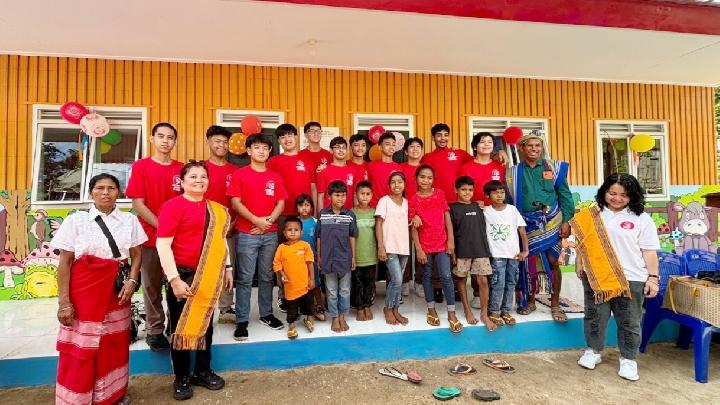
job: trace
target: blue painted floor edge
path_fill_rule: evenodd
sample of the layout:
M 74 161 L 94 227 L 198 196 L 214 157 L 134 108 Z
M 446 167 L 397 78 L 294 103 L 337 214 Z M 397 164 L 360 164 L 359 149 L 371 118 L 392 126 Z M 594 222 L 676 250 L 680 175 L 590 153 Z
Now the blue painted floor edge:
M 577 349 L 585 347 L 582 319 L 571 319 L 568 323 L 561 325 L 550 321 L 528 322 L 518 324 L 512 327 L 502 327 L 491 333 L 483 327 L 465 328 L 461 334 L 453 334 L 447 328 L 390 333 L 316 338 L 289 340 L 213 345 L 212 368 L 217 371 L 257 370 L 262 369 L 283 369 L 325 364 L 416 359 L 429 359 L 460 355 L 497 352 L 519 352 L 545 350 Z M 0 360 L 0 388 L 32 386 L 54 384 L 57 364 L 57 356 Z M 148 350 L 131 351 L 130 369 L 131 375 L 156 374 L 171 374 L 169 352 L 154 353 Z M 654 332 L 652 342 L 674 341 L 677 337 L 678 326 L 671 322 L 662 322 Z M 607 346 L 616 346 L 616 324 L 611 320 L 608 326 Z

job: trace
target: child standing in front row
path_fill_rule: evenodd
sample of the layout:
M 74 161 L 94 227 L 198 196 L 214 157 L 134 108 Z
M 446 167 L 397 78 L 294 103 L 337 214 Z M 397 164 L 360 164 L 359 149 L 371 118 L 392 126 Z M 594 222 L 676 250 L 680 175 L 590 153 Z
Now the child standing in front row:
M 491 286 L 489 309 L 489 319 L 499 326 L 504 324 L 513 325 L 517 322 L 510 314 L 518 276 L 519 262 L 526 259 L 529 252 L 527 235 L 525 229 L 526 223 L 515 206 L 505 203 L 505 187 L 500 181 L 492 180 L 485 184 L 484 192 L 490 199 L 491 205 L 484 209 L 488 241 L 492 257 L 491 261 L 493 272 Z M 522 244 L 521 251 L 518 235 Z
M 287 334 L 289 339 L 295 339 L 298 335 L 295 325 L 300 313 L 306 316 L 303 322 L 310 333 L 315 329 L 311 318 L 313 298 L 310 292 L 314 287 L 314 257 L 311 246 L 306 242 L 301 240 L 302 230 L 302 221 L 297 217 L 288 217 L 284 224 L 283 234 L 286 240 L 277 247 L 273 262 L 273 271 L 281 273 L 287 307 L 287 321 L 289 326 Z
M 388 324 L 394 325 L 399 323 L 405 326 L 409 320 L 399 313 L 399 309 L 401 298 L 403 269 L 407 263 L 410 254 L 408 220 L 408 202 L 403 196 L 406 182 L 403 172 L 395 172 L 390 175 L 388 182 L 391 194 L 381 197 L 377 204 L 376 211 L 376 232 L 378 244 L 378 259 L 387 262 L 389 280 L 387 284 L 386 303 L 384 310 L 385 319 Z
M 302 193 L 297 196 L 295 200 L 295 205 L 298 215 L 302 222 L 302 233 L 301 240 L 307 242 L 311 247 L 316 258 L 317 254 L 316 240 L 315 236 L 317 220 L 314 216 L 313 198 L 308 194 Z M 314 298 L 316 306 L 314 310 L 314 315 L 317 320 L 321 321 L 325 321 L 325 313 L 324 300 L 322 296 L 320 273 L 318 267 L 317 262 L 314 262 L 314 287 L 311 292 Z
M 360 321 L 373 320 L 372 308 L 375 295 L 376 269 L 378 261 L 375 228 L 375 209 L 368 205 L 372 197 L 372 191 L 371 184 L 366 181 L 362 181 L 356 185 L 356 193 L 357 205 L 352 209 L 357 221 L 358 233 L 356 244 L 356 269 L 352 273 L 352 291 L 351 296 L 352 306 L 356 308 L 357 312 L 356 320 Z
M 316 231 L 317 249 L 320 260 L 320 269 L 325 278 L 325 283 L 327 291 L 328 313 L 332 319 L 331 330 L 335 332 L 340 332 L 350 330 L 345 317 L 349 313 L 351 286 L 351 271 L 355 271 L 355 243 L 358 232 L 356 220 L 354 213 L 345 207 L 347 196 L 347 186 L 343 181 L 335 180 L 328 185 L 327 194 L 330 198 L 330 206 L 320 211 Z

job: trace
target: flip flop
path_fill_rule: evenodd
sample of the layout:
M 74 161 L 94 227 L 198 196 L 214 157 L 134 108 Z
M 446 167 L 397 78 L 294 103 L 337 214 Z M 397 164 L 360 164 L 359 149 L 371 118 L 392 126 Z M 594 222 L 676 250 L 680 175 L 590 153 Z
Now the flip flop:
M 287 337 L 290 339 L 295 339 L 298 337 L 298 333 L 296 329 L 294 328 L 290 328 L 289 330 L 288 328 Z
M 463 328 L 463 324 L 458 320 L 454 321 L 449 319 L 450 329 L 453 333 L 459 333 L 461 332 Z
M 422 377 L 419 373 L 414 370 L 409 370 L 407 373 L 408 382 L 409 381 L 413 383 L 418 384 L 422 382 Z
M 555 307 L 551 307 L 551 315 L 554 321 L 561 323 L 565 323 L 569 320 L 563 309 L 559 306 L 553 306 Z
M 309 333 L 312 333 L 314 330 L 314 324 L 312 320 L 310 319 L 304 319 L 303 322 L 305 326 Z
M 438 326 L 440 325 L 440 321 L 439 317 L 436 316 L 429 313 L 427 313 L 426 317 L 426 321 L 429 325 L 434 326 Z
M 501 399 L 500 395 L 496 392 L 492 390 L 478 389 L 473 389 L 472 392 L 472 397 L 480 401 L 488 402 Z
M 484 359 L 483 364 L 491 368 L 507 373 L 514 373 L 515 371 L 514 367 L 510 366 L 506 361 L 498 360 Z
M 463 363 L 461 363 L 449 368 L 448 371 L 451 375 L 471 375 L 476 373 L 477 371 L 475 368 L 470 365 Z
M 386 376 L 399 379 L 404 381 L 408 381 L 409 380 L 407 375 L 401 372 L 395 368 L 393 367 L 386 367 L 379 370 L 379 373 L 385 376 Z
M 432 392 L 433 397 L 441 401 L 446 401 L 454 398 L 460 396 L 461 392 L 460 388 L 454 387 L 439 387 Z

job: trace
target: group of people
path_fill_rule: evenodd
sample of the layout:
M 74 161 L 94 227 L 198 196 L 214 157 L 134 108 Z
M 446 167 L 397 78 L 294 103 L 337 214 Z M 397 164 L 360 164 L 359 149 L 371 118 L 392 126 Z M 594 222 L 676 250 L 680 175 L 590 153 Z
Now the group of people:
M 530 296 L 518 304 L 517 312 L 523 316 L 534 311 L 539 267 L 551 276 L 551 315 L 556 322 L 568 321 L 559 303 L 561 275 L 557 260 L 561 239 L 570 235 L 571 222 L 579 240 L 579 272 L 586 290 L 585 332 L 589 348 L 578 363 L 589 369 L 599 363 L 610 311 L 618 320 L 622 377 L 635 377 L 642 297 L 657 294 L 657 236 L 643 207 L 643 190 L 631 175 L 612 175 L 597 193 L 598 206 L 588 217 L 582 210 L 577 218 L 567 182 L 568 163 L 544 158 L 542 137 L 526 134 L 518 144 L 523 161 L 506 171 L 507 155 L 496 148 L 496 140 L 491 133 L 476 133 L 471 142 L 473 155 L 448 146 L 450 127 L 438 123 L 430 129 L 436 148 L 425 155 L 423 140 L 412 137 L 405 142 L 406 163 L 394 162 L 396 136 L 387 133 L 378 138 L 381 160 L 367 162 L 369 140 L 362 134 L 331 139 L 329 152 L 320 146 L 321 124 L 309 121 L 303 128 L 309 147 L 300 150 L 296 127 L 282 123 L 274 133 L 283 152 L 271 157 L 273 142 L 263 134 L 246 137 L 247 165 L 238 167 L 228 161 L 229 129 L 213 125 L 206 132 L 209 160 L 181 163 L 170 158 L 179 134 L 170 123 L 157 123 L 151 131 L 152 156 L 134 162 L 125 193 L 138 216 L 120 211 L 114 203 L 121 193 L 119 181 L 109 174 L 99 174 L 89 181 L 94 207 L 68 216 L 51 243 L 60 250 L 58 319 L 62 322 L 57 347 L 60 352 L 56 395 L 58 403 L 127 403 L 130 297 L 142 283 L 146 317 L 146 341 L 152 351 L 170 349 L 174 375 L 173 396 L 178 400 L 191 398 L 194 385 L 219 390 L 226 382 L 210 369 L 214 310 L 219 309 L 219 321 L 235 323 L 234 340 L 247 341 L 253 279 L 257 273 L 259 322 L 275 330 L 285 326 L 274 314 L 274 284 L 279 286 L 278 308 L 287 314 L 287 338 L 298 338 L 298 319 L 310 334 L 315 322 L 330 318 L 332 331 L 341 332 L 350 328 L 346 317 L 354 306 L 357 321 L 371 320 L 379 269 L 387 280 L 383 313 L 386 323 L 406 325 L 409 321 L 400 311 L 403 296 L 409 296 L 413 278 L 415 292 L 427 302 L 426 322 L 434 327 L 441 324 L 435 303 L 445 301 L 450 330 L 457 334 L 464 328 L 456 313 L 456 292 L 468 324 L 478 324 L 471 307 L 480 308 L 480 320 L 489 331 L 517 322 L 511 314 L 520 267 Z M 167 281 L 168 336 L 161 292 Z M 467 277 L 472 279 L 472 300 L 468 298 Z M 193 372 L 190 360 L 191 350 L 196 352 Z

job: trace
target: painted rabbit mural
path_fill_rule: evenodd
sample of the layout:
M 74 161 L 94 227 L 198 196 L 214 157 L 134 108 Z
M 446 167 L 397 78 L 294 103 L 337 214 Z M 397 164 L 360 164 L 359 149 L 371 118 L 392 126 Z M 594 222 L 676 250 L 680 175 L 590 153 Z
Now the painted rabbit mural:
M 681 213 L 681 217 L 677 226 L 677 230 L 682 234 L 682 239 L 676 241 L 675 252 L 680 255 L 687 250 L 696 249 L 717 252 L 717 246 L 708 235 L 712 225 L 710 215 L 712 208 L 705 207 L 698 202 L 692 201 L 685 206 L 678 202 L 671 203 L 674 211 Z

